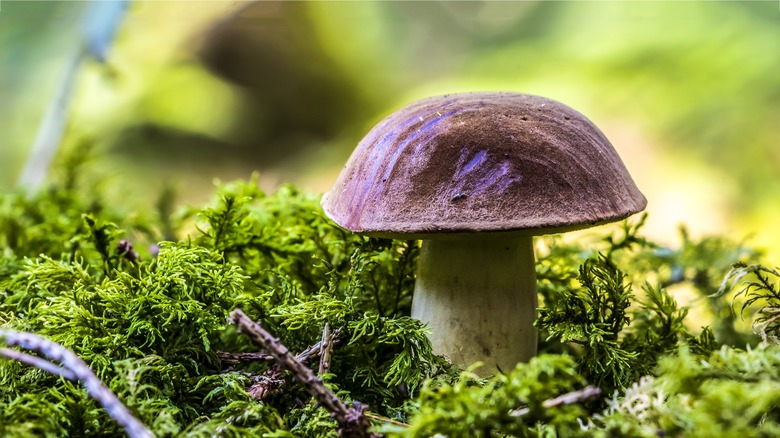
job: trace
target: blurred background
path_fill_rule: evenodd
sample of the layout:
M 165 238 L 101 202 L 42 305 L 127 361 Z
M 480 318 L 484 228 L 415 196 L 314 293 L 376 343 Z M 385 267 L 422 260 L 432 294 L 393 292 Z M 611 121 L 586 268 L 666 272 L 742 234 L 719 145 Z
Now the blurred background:
M 693 235 L 718 233 L 765 248 L 776 265 L 780 262 L 780 6 L 777 1 L 746 2 L 561 1 L 539 2 L 338 2 L 134 1 L 117 10 L 93 11 L 97 2 L 0 1 L 0 189 L 9 190 L 17 185 L 42 121 L 70 68 L 76 65 L 60 151 L 86 142 L 94 146 L 95 166 L 123 201 L 151 205 L 166 185 L 174 186 L 181 202 L 198 203 L 212 195 L 214 179 L 246 178 L 257 169 L 264 189 L 289 181 L 313 193 L 327 190 L 358 141 L 381 117 L 413 100 L 432 95 L 466 91 L 502 90 L 538 94 L 561 101 L 587 115 L 609 137 L 649 201 L 647 233 L 664 243 L 677 241 L 679 224 L 686 224 Z M 86 40 L 104 45 L 76 64 L 72 62 Z

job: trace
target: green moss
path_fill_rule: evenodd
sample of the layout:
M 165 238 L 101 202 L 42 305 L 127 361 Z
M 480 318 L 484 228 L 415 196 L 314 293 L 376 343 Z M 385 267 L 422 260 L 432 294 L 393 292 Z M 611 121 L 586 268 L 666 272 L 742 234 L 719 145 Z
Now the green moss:
M 61 182 L 37 194 L 10 193 L 0 197 L 0 327 L 33 332 L 59 343 L 79 355 L 137 416 L 159 436 L 338 436 L 336 422 L 289 376 L 282 373 L 283 386 L 259 402 L 246 391 L 274 365 L 265 361 L 228 366 L 217 353 L 257 351 L 229 323 L 228 314 L 238 306 L 296 353 L 319 341 L 326 322 L 338 333 L 327 382 L 344 401 L 367 403 L 379 429 L 389 436 L 592 436 L 708 436 L 712 434 L 777 435 L 780 356 L 777 343 L 778 272 L 754 264 L 759 254 L 739 243 L 715 236 L 694 241 L 683 231 L 679 246 L 670 249 L 649 241 L 641 233 L 644 217 L 575 244 L 553 236 L 539 239 L 540 350 L 547 353 L 485 381 L 455 368 L 432 352 L 424 326 L 409 317 L 419 243 L 373 239 L 348 234 L 323 216 L 318 198 L 286 185 L 267 195 L 251 180 L 222 184 L 207 207 L 173 211 L 170 192 L 161 197 L 158 215 L 106 202 L 99 185 L 83 183 L 76 158 L 66 164 Z M 77 384 L 10 360 L 0 360 L 0 436 L 115 436 L 120 427 Z M 695 334 L 687 324 L 687 309 L 679 306 L 668 288 L 685 283 L 703 296 L 697 302 L 712 312 L 711 327 Z M 602 397 L 552 406 L 545 402 L 588 386 L 599 386 Z M 743 317 L 754 320 L 763 338 L 739 330 L 731 303 L 736 296 Z
M 576 404 L 556 409 L 546 409 L 543 405 L 544 401 L 579 388 L 585 384 L 585 379 L 576 372 L 576 365 L 571 357 L 564 355 L 541 355 L 505 374 L 500 374 L 484 382 L 472 373 L 464 372 L 453 384 L 442 384 L 430 380 L 421 393 L 418 401 L 419 405 L 411 419 L 411 427 L 392 430 L 402 436 L 427 437 L 439 433 L 449 437 L 531 436 L 557 433 L 568 437 L 580 428 L 575 418 L 588 414 L 584 408 Z M 530 411 L 525 415 L 513 415 L 513 411 L 522 406 Z

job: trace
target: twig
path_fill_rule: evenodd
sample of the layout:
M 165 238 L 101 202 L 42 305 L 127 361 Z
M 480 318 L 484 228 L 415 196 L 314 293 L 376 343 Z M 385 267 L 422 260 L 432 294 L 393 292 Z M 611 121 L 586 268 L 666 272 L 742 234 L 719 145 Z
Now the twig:
M 61 77 L 37 133 L 28 158 L 19 177 L 18 185 L 31 193 L 39 189 L 45 181 L 48 169 L 62 141 L 63 133 L 68 120 L 68 108 L 76 88 L 79 70 L 83 62 L 88 56 L 105 65 L 108 50 L 121 23 L 128 1 L 104 1 L 92 2 L 82 20 L 82 35 L 69 59 L 65 72 Z
M 6 348 L 0 348 L 0 356 L 34 367 L 55 375 L 60 376 L 68 380 L 76 380 L 76 375 L 68 370 L 50 362 L 42 358 Z
M 216 356 L 224 363 L 230 365 L 235 365 L 246 362 L 253 362 L 258 361 L 262 362 L 275 361 L 274 357 L 264 352 L 246 352 L 236 353 L 219 351 Z M 303 351 L 295 356 L 297 360 L 305 363 L 313 357 L 317 357 L 320 355 L 322 342 L 320 341 L 308 347 Z M 341 330 L 340 328 L 333 331 L 331 336 L 333 346 L 339 342 L 339 335 Z
M 271 395 L 280 391 L 281 387 L 285 382 L 280 370 L 272 368 L 262 375 L 256 375 L 249 377 L 254 383 L 247 389 L 247 393 L 255 400 L 262 401 Z
M 272 355 L 278 364 L 288 370 L 303 384 L 306 391 L 314 397 L 318 403 L 326 408 L 331 414 L 339 425 L 339 436 L 349 438 L 377 437 L 369 431 L 370 423 L 364 415 L 365 406 L 353 401 L 352 408 L 347 408 L 344 404 L 313 372 L 294 356 L 290 352 L 280 341 L 269 333 L 259 324 L 253 321 L 239 309 L 235 309 L 230 315 L 234 324 L 253 341 L 257 343 Z
M 67 120 L 67 110 L 76 86 L 79 69 L 86 53 L 80 46 L 69 57 L 68 65 L 57 86 L 54 96 L 46 110 L 44 117 L 40 125 L 27 160 L 19 177 L 18 185 L 28 190 L 28 193 L 32 193 L 39 189 L 44 183 L 49 166 L 54 157 L 61 142 L 63 133 Z
M 246 352 L 236 353 L 219 351 L 216 353 L 220 361 L 226 364 L 234 365 L 246 362 L 265 362 L 274 360 L 273 356 L 263 352 Z
M 268 397 L 280 391 L 285 381 L 280 370 L 273 366 L 262 375 L 248 375 L 253 383 L 247 390 L 248 394 L 255 400 L 262 401 Z M 244 362 L 265 361 L 276 361 L 273 356 L 264 352 L 249 352 L 241 353 L 217 352 L 217 356 L 225 363 L 231 365 L 236 365 Z M 322 349 L 322 341 L 319 341 L 295 356 L 295 359 L 303 363 L 307 363 L 311 358 L 320 356 Z M 340 328 L 333 331 L 330 338 L 331 342 L 330 352 L 333 346 L 339 342 L 339 335 L 341 330 Z
M 330 368 L 331 355 L 333 346 L 333 337 L 331 332 L 329 323 L 326 322 L 323 330 L 322 339 L 320 342 L 320 348 L 319 352 L 320 360 L 319 364 L 318 375 L 326 374 Z
M 560 406 L 572 404 L 596 398 L 601 394 L 601 390 L 597 387 L 590 385 L 576 391 L 570 392 L 554 398 L 546 400 L 542 403 L 542 407 L 548 409 L 555 408 Z M 514 410 L 509 414 L 512 416 L 523 416 L 529 414 L 531 410 L 527 407 Z
M 59 362 L 61 367 L 40 358 L 11 350 L 3 349 L 2 355 L 29 365 L 35 366 L 43 370 L 68 379 L 81 381 L 90 396 L 99 402 L 108 413 L 125 431 L 132 438 L 153 438 L 154 436 L 143 424 L 133 416 L 125 405 L 95 376 L 86 363 L 72 352 L 59 344 L 43 338 L 35 334 L 4 329 L 0 329 L 0 338 L 5 344 L 37 352 L 50 361 Z M 8 352 L 18 353 L 8 355 Z M 48 364 L 41 366 L 44 361 Z
M 280 391 L 285 381 L 282 376 L 282 372 L 276 367 L 272 367 L 266 371 L 263 375 L 248 375 L 253 383 L 247 390 L 248 394 L 256 400 L 261 401 L 274 394 Z M 262 352 L 239 353 L 217 352 L 218 357 L 226 363 L 235 365 L 243 362 L 262 361 L 275 361 L 274 357 L 269 354 Z M 311 358 L 319 356 L 321 352 L 322 341 L 308 347 L 302 352 L 295 356 L 297 360 L 303 363 L 307 363 Z M 341 329 L 336 329 L 331 336 L 331 346 L 338 342 L 338 336 Z
M 402 427 L 409 427 L 409 424 L 383 416 L 368 412 L 364 412 L 364 415 L 369 418 L 378 421 L 391 424 Z
M 320 356 L 322 349 L 322 340 L 310 346 L 296 356 L 296 359 L 304 363 L 308 362 L 311 358 Z M 333 346 L 339 342 L 339 336 L 341 331 L 341 327 L 332 332 L 331 339 Z

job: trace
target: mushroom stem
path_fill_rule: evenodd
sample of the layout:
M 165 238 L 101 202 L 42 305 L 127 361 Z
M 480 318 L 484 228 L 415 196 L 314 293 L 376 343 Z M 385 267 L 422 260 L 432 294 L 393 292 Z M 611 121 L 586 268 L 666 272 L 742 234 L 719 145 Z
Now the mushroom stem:
M 537 334 L 533 324 L 536 317 L 537 295 L 532 235 L 507 236 L 450 240 L 427 240 L 423 242 L 420 255 L 411 316 L 427 324 L 431 330 L 430 337 L 435 353 L 446 355 L 456 366 L 467 367 L 478 360 L 486 364 L 476 372 L 482 375 L 491 374 L 498 368 L 508 373 L 519 362 L 528 361 L 536 354 Z

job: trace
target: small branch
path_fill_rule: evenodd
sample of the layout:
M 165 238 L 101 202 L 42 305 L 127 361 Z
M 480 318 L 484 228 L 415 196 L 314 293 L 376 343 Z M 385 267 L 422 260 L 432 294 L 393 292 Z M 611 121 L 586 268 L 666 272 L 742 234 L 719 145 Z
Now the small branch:
M 245 333 L 255 342 L 259 344 L 269 352 L 281 366 L 293 373 L 315 399 L 335 415 L 337 419 L 347 416 L 347 409 L 340 399 L 315 376 L 312 371 L 295 358 L 283 344 L 269 333 L 259 324 L 254 322 L 239 309 L 235 309 L 230 316 L 241 332 Z
M 320 342 L 320 348 L 319 352 L 320 360 L 318 372 L 318 375 L 326 374 L 330 368 L 331 355 L 333 346 L 333 336 L 330 330 L 330 325 L 326 322 L 323 330 L 322 339 Z
M 339 433 L 341 437 L 352 438 L 375 437 L 375 435 L 368 431 L 370 424 L 363 413 L 365 406 L 355 402 L 351 408 L 347 408 L 344 404 L 313 372 L 294 356 L 290 352 L 280 341 L 269 333 L 259 324 L 253 321 L 239 309 L 235 309 L 230 315 L 233 323 L 253 341 L 260 345 L 273 356 L 278 364 L 288 370 L 303 384 L 306 391 L 314 397 L 316 401 L 330 412 L 339 425 Z
M 31 333 L 19 332 L 11 330 L 0 329 L 0 338 L 5 344 L 37 352 L 52 361 L 61 363 L 61 367 L 38 357 L 5 349 L 2 350 L 2 355 L 29 365 L 35 366 L 48 372 L 73 380 L 81 381 L 90 396 L 99 402 L 108 413 L 125 431 L 132 438 L 153 438 L 154 436 L 143 424 L 132 415 L 128 409 L 94 374 L 85 362 L 69 350 L 58 344 Z M 40 366 L 45 361 L 47 365 Z M 7 352 L 13 352 L 10 356 Z
M 224 363 L 230 365 L 235 365 L 246 362 L 253 362 L 257 361 L 264 362 L 269 362 L 275 360 L 273 356 L 264 352 L 250 352 L 236 353 L 219 351 L 216 356 Z M 322 343 L 320 341 L 310 346 L 296 356 L 296 359 L 305 363 L 313 357 L 319 357 Z M 339 342 L 339 335 L 342 329 L 338 328 L 332 332 L 333 346 Z
M 322 340 L 310 346 L 306 349 L 297 355 L 296 354 L 296 359 L 302 362 L 306 363 L 312 358 L 320 356 L 322 351 Z M 340 339 L 339 338 L 341 332 L 341 328 L 336 329 L 331 332 L 330 340 L 331 344 L 330 351 L 332 351 L 333 346 L 339 343 Z
M 277 367 L 272 367 L 262 375 L 248 375 L 253 383 L 247 390 L 248 394 L 256 400 L 261 401 L 280 391 L 285 382 L 283 378 L 282 373 Z M 264 361 L 275 361 L 274 357 L 269 354 L 262 352 L 236 353 L 222 352 L 218 352 L 217 355 L 224 363 L 235 365 L 243 362 Z M 322 341 L 308 347 L 302 352 L 295 356 L 297 360 L 303 363 L 307 363 L 311 358 L 319 356 L 321 352 Z M 331 333 L 331 349 L 339 340 L 340 329 L 337 329 Z
M 542 405 L 545 409 L 549 409 L 580 402 L 596 398 L 601 394 L 601 390 L 597 387 L 589 385 L 579 390 L 567 393 L 552 399 L 545 400 Z M 530 413 L 530 409 L 526 407 L 514 410 L 509 415 L 517 417 L 526 415 Z
M 216 354 L 222 363 L 230 365 L 235 365 L 246 362 L 265 362 L 274 360 L 273 356 L 262 352 L 249 352 L 237 353 L 218 351 Z
M 28 157 L 18 180 L 18 186 L 26 189 L 30 194 L 40 189 L 44 183 L 51 163 L 62 141 L 63 134 L 68 118 L 68 108 L 77 83 L 78 72 L 85 55 L 84 50 L 80 47 L 70 55 L 63 75 L 61 76 L 54 95 L 47 108 L 39 127 Z
M 260 401 L 264 400 L 271 395 L 279 391 L 285 382 L 282 375 L 282 372 L 276 369 L 271 369 L 262 375 L 257 375 L 250 377 L 253 383 L 247 390 L 247 393 L 254 399 Z
M 396 420 L 368 412 L 364 412 L 364 415 L 369 418 L 377 421 L 395 425 L 396 426 L 405 427 L 409 427 L 409 424 Z
M 0 356 L 40 369 L 54 375 L 62 377 L 68 380 L 76 380 L 75 374 L 68 370 L 50 362 L 42 358 L 6 348 L 0 348 Z

